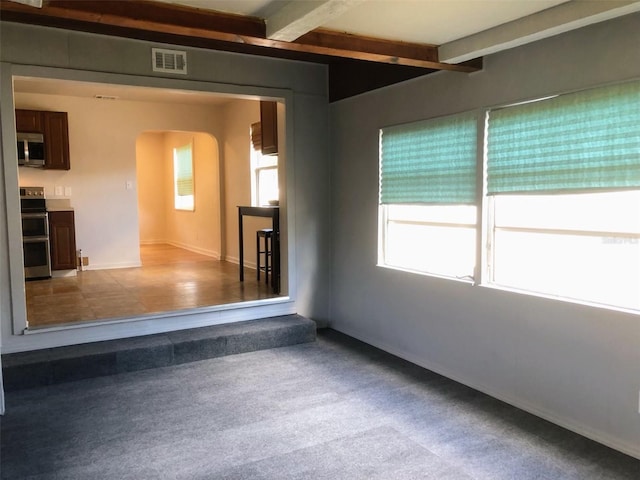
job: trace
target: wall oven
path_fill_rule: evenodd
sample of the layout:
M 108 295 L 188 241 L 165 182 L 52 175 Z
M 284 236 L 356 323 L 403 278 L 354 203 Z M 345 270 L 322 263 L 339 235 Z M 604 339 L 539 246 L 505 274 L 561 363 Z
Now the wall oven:
M 20 195 L 24 264 L 25 279 L 50 278 L 51 274 L 48 217 L 43 187 L 20 187 Z

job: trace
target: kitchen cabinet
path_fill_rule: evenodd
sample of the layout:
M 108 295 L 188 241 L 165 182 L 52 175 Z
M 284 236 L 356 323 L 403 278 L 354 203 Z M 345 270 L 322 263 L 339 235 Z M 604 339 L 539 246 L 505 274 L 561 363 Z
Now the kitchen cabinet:
M 16 110 L 16 131 L 24 133 L 43 133 L 42 112 L 33 110 Z
M 260 101 L 261 133 L 261 146 L 263 155 L 274 155 L 278 154 L 278 141 L 277 118 L 277 102 L 269 101 Z
M 69 146 L 68 123 L 67 112 L 44 112 L 44 139 L 46 156 L 45 157 L 45 168 L 63 170 L 70 170 Z
M 68 117 L 66 112 L 58 112 L 27 110 L 16 110 L 16 131 L 23 133 L 40 133 L 44 135 L 45 155 L 45 163 L 44 168 L 62 170 L 70 170 L 70 164 L 68 124 Z
M 50 246 L 51 270 L 65 270 L 76 269 L 77 265 L 76 256 L 75 228 L 74 211 L 49 211 L 49 236 Z

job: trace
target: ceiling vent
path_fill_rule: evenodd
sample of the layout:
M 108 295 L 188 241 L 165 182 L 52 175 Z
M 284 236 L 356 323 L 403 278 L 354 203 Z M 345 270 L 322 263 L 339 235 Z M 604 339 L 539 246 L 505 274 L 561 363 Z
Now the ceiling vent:
M 180 74 L 187 74 L 187 62 L 186 51 L 182 51 L 163 49 L 152 48 L 152 63 L 154 72 L 158 72 Z

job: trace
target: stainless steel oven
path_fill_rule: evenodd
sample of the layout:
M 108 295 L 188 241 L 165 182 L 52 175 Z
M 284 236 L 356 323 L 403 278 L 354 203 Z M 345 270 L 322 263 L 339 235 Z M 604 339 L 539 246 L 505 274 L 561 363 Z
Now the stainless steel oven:
M 24 269 L 25 279 L 47 278 L 51 277 L 48 217 L 43 187 L 20 187 L 20 195 L 22 226 Z

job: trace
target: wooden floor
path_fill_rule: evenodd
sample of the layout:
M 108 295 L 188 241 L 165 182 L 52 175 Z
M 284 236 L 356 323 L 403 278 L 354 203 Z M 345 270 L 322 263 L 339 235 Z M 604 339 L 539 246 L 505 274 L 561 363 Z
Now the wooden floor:
M 127 317 L 269 298 L 276 296 L 264 281 L 257 283 L 255 270 L 245 270 L 245 282 L 239 282 L 237 265 L 168 245 L 145 245 L 141 247 L 142 267 L 104 270 L 91 270 L 79 272 L 77 277 L 56 278 L 26 282 L 27 317 L 29 328 L 47 327 L 56 325 Z

